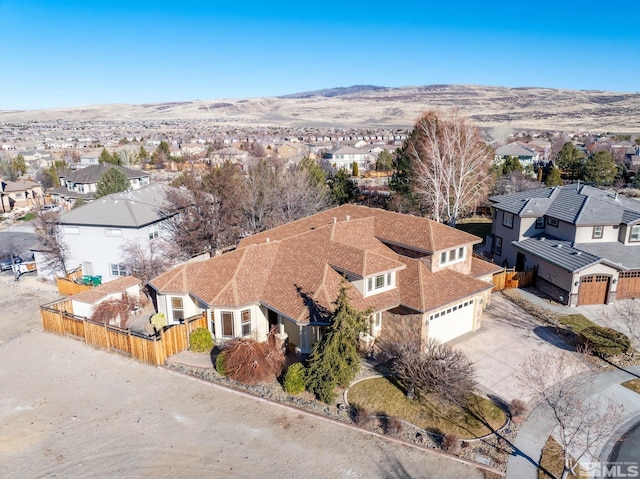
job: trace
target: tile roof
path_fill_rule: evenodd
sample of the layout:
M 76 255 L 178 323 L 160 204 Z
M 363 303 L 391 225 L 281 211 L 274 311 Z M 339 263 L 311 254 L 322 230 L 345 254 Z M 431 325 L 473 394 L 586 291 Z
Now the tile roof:
M 432 273 L 420 260 L 403 257 L 383 244 L 380 234 L 403 239 L 404 244 L 425 244 L 408 235 L 426 227 L 428 242 L 449 245 L 454 237 L 462 241 L 454 245 L 476 242 L 476 237 L 421 218 L 409 217 L 405 220 L 400 215 L 363 207 L 339 208 L 245 239 L 237 250 L 201 262 L 183 264 L 153 279 L 149 284 L 161 294 L 192 294 L 211 307 L 235 307 L 259 302 L 300 323 L 327 321 L 344 279 L 343 272 L 357 279 L 396 270 L 396 288 L 366 297 L 355 287 L 351 287 L 348 293 L 354 307 L 362 309 L 384 310 L 403 304 L 419 311 L 425 311 L 492 287 L 490 284 L 451 270 Z M 333 222 L 334 215 L 352 214 L 353 219 Z M 435 242 L 432 229 L 442 236 Z M 410 222 L 417 222 L 420 228 L 410 227 Z M 411 231 L 397 231 L 393 228 L 406 228 Z M 392 220 L 390 225 L 380 225 L 386 220 Z
M 88 184 L 89 183 L 98 183 L 104 173 L 111 168 L 115 168 L 122 172 L 129 179 L 145 177 L 149 177 L 150 173 L 145 173 L 141 171 L 128 168 L 118 165 L 106 163 L 96 165 L 92 165 L 72 171 L 60 176 L 63 176 L 67 182 Z
M 137 278 L 133 276 L 125 276 L 100 285 L 88 290 L 72 295 L 71 298 L 74 301 L 90 304 L 94 304 L 111 294 L 124 292 L 130 287 L 141 284 L 141 281 Z
M 110 226 L 128 228 L 138 228 L 161 221 L 165 216 L 161 208 L 165 201 L 166 192 L 172 187 L 161 184 L 154 183 L 135 190 L 111 194 L 98 199 L 60 215 L 60 224 L 67 225 Z
M 561 268 L 570 272 L 577 272 L 587 267 L 602 261 L 601 257 L 589 253 L 573 246 L 571 242 L 561 240 L 551 236 L 542 234 L 537 236 L 518 241 L 511 242 L 515 247 L 525 252 L 529 253 Z
M 496 264 L 485 261 L 475 257 L 472 257 L 471 270 L 470 275 L 476 278 L 501 271 L 503 267 Z

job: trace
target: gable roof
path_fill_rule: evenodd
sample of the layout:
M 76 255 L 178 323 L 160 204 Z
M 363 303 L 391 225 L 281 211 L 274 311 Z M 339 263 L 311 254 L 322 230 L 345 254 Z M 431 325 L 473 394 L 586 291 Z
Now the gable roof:
M 128 168 L 118 165 L 106 163 L 96 165 L 92 165 L 72 171 L 61 176 L 68 182 L 77 183 L 90 184 L 99 182 L 103 174 L 108 170 L 112 168 L 116 168 L 120 171 L 129 179 L 148 177 L 151 175 L 141 171 Z
M 516 142 L 513 142 L 496 149 L 496 156 L 504 157 L 508 156 L 523 157 L 532 157 L 537 156 L 537 152 L 520 144 Z
M 165 201 L 165 194 L 171 187 L 166 185 L 153 183 L 136 190 L 110 194 L 60 215 L 60 225 L 108 226 L 128 228 L 140 228 L 163 220 L 167 216 L 160 210 Z
M 71 298 L 74 301 L 90 304 L 94 304 L 111 294 L 124 292 L 131 287 L 142 283 L 139 279 L 133 276 L 125 276 L 103 284 L 82 292 L 72 295 Z
M 300 323 L 326 321 L 346 275 L 352 280 L 375 276 L 390 271 L 397 271 L 396 288 L 366 297 L 355 287 L 350 287 L 349 296 L 354 307 L 361 309 L 371 308 L 375 311 L 402 305 L 422 312 L 489 288 L 493 285 L 448 269 L 433 274 L 420 260 L 407 258 L 396 253 L 379 238 L 379 234 L 390 236 L 401 234 L 394 228 L 409 228 L 409 223 L 416 222 L 422 227 L 432 227 L 438 224 L 422 218 L 407 217 L 408 224 L 400 215 L 364 207 L 338 207 L 321 214 L 243 240 L 237 250 L 201 262 L 183 264 L 153 279 L 149 284 L 161 294 L 191 294 L 210 307 L 239 307 L 246 304 L 260 303 Z M 455 232 L 451 235 L 468 242 L 476 242 L 477 237 L 440 225 Z M 356 217 L 333 222 L 334 214 L 350 212 Z M 428 231 L 429 241 L 434 242 L 432 232 Z M 388 219 L 390 224 L 380 225 Z
M 561 240 L 552 236 L 542 234 L 537 236 L 518 241 L 511 242 L 515 247 L 525 252 L 529 253 L 561 268 L 570 272 L 577 272 L 587 267 L 601 262 L 603 258 L 584 251 L 573 246 L 571 242 Z

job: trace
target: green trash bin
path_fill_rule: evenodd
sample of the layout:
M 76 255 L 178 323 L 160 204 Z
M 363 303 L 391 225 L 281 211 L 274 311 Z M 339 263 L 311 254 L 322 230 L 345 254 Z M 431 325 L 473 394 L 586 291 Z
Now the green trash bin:
M 81 278 L 81 280 L 82 284 L 86 285 L 90 285 L 93 284 L 93 277 L 88 275 L 83 275 Z
M 101 275 L 97 275 L 92 277 L 92 282 L 94 286 L 102 285 L 101 284 L 102 280 L 102 276 Z

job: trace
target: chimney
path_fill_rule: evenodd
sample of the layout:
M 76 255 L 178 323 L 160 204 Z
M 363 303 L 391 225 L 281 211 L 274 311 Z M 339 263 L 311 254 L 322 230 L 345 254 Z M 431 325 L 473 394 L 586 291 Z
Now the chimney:
M 266 243 L 269 243 L 270 242 L 270 238 L 268 236 L 266 239 Z
M 345 218 L 346 221 L 349 221 L 350 219 L 350 215 L 346 215 Z

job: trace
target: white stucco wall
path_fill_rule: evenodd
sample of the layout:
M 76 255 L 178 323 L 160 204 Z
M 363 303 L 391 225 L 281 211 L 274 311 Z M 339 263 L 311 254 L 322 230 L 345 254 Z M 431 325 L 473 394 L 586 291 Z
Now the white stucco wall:
M 617 242 L 618 238 L 619 228 L 609 225 L 603 227 L 603 231 L 602 238 L 593 238 L 594 226 L 585 226 L 577 227 L 576 230 L 575 243 L 587 243 L 610 242 Z

